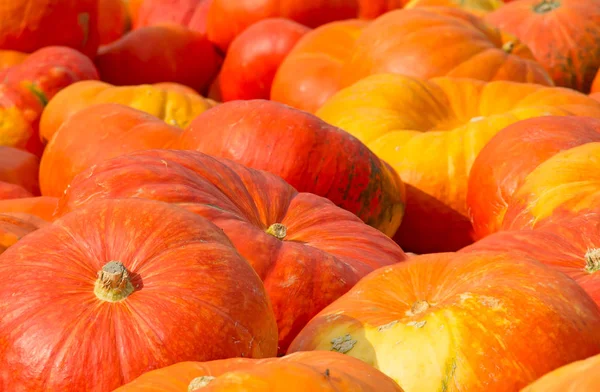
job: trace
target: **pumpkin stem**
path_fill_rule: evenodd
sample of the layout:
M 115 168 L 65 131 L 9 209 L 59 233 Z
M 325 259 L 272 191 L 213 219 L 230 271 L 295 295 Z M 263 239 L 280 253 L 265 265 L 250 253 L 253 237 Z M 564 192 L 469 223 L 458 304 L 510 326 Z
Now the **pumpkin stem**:
M 430 305 L 427 301 L 423 300 L 416 300 L 411 307 L 411 313 L 414 315 L 420 314 L 424 312 L 428 309 L 429 309 Z
M 502 47 L 502 50 L 508 54 L 511 54 L 515 46 L 515 42 L 513 41 L 508 41 L 504 43 Z
M 192 380 L 188 386 L 188 392 L 192 392 L 200 390 L 202 388 L 206 387 L 209 383 L 215 379 L 215 377 L 211 376 L 200 376 L 202 377 L 197 377 Z
M 584 257 L 586 262 L 585 271 L 589 273 L 594 273 L 600 270 L 600 248 L 591 248 L 593 249 L 588 249 Z
M 271 235 L 280 240 L 282 240 L 286 237 L 287 233 L 287 227 L 280 223 L 273 223 L 266 231 L 266 233 Z
M 102 270 L 98 272 L 98 278 L 95 283 L 94 294 L 101 300 L 109 302 L 120 302 L 127 298 L 134 290 L 134 288 L 130 280 L 128 271 L 122 263 L 118 261 L 110 261 L 102 267 Z
M 560 2 L 559 1 L 551 0 L 542 0 L 542 2 L 538 4 L 533 7 L 534 12 L 539 13 L 546 13 L 551 11 L 559 7 L 560 6 Z

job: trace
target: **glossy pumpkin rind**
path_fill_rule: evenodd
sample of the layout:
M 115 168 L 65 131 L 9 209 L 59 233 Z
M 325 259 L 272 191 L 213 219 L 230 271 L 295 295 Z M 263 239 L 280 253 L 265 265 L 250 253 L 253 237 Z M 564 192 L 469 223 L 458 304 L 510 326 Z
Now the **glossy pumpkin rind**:
M 102 162 L 77 176 L 60 200 L 56 216 L 80 208 L 97 199 L 110 198 L 145 198 L 177 204 L 210 220 L 224 230 L 242 256 L 251 264 L 263 280 L 271 299 L 278 323 L 280 353 L 284 352 L 291 340 L 315 314 L 347 291 L 362 277 L 377 268 L 405 260 L 406 256 L 394 242 L 382 233 L 366 225 L 355 215 L 337 207 L 328 200 L 309 193 L 299 193 L 282 179 L 269 173 L 248 168 L 234 162 L 193 151 L 153 150 L 133 153 Z
M 398 265 L 382 268 L 365 277 L 351 290 L 312 319 L 292 343 L 288 352 L 315 350 L 339 351 L 363 360 L 379 369 L 399 383 L 408 392 L 444 389 L 448 391 L 495 390 L 517 390 L 550 371 L 565 364 L 600 352 L 600 332 L 596 327 L 600 319 L 600 310 L 590 297 L 571 278 L 532 259 L 490 252 L 480 252 L 471 254 L 444 253 L 418 256 Z
M 18 267 L 20 275 L 0 287 L 2 339 L 0 354 L 3 369 L 12 369 L 0 373 L 0 389 L 13 391 L 60 390 L 108 391 L 132 380 L 147 371 L 188 360 L 209 360 L 240 356 L 253 357 L 268 357 L 276 354 L 276 327 L 271 308 L 260 279 L 244 259 L 238 254 L 222 231 L 205 219 L 177 207 L 158 202 L 131 199 L 99 202 L 74 212 L 23 238 L 0 256 L 0 270 L 8 272 Z M 93 293 L 98 272 L 109 261 L 120 261 L 127 269 L 133 292 L 119 302 L 105 302 Z
M 404 211 L 404 184 L 395 172 L 356 138 L 343 131 L 324 122 L 315 116 L 275 102 L 263 100 L 226 102 L 196 118 L 181 135 L 174 148 L 199 151 L 214 156 L 230 159 L 250 167 L 278 175 L 301 192 L 309 192 L 328 198 L 337 205 L 354 213 L 365 222 L 390 236 L 394 235 L 400 224 Z
M 466 201 L 469 172 L 477 155 L 489 140 L 503 128 L 522 119 L 551 115 L 581 115 L 600 117 L 600 106 L 597 101 L 573 90 L 507 81 L 484 82 L 470 79 L 438 78 L 427 81 L 400 75 L 382 74 L 368 77 L 339 92 L 327 101 L 317 113 L 320 118 L 354 135 L 396 171 L 407 185 L 407 205 L 402 224 L 395 237 L 402 247 L 417 254 L 444 251 L 455 251 L 473 242 Z
M 246 391 L 259 391 L 268 386 L 270 391 L 301 392 L 305 391 L 324 392 L 402 392 L 402 390 L 394 381 L 363 362 L 341 354 L 322 351 L 313 351 L 292 354 L 279 358 L 256 359 L 236 358 L 202 363 L 194 362 L 184 362 L 150 372 L 119 388 L 113 392 L 186 392 L 191 389 L 192 381 L 203 378 L 205 387 L 196 391 L 239 391 L 241 387 Z

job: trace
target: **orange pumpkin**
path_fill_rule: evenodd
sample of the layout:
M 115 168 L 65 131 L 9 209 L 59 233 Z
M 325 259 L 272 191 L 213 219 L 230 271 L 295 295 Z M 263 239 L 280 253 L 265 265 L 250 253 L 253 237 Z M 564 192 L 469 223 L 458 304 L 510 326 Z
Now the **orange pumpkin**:
M 125 85 L 148 84 L 162 82 L 177 82 L 191 87 L 198 91 L 206 91 L 217 73 L 221 60 L 210 42 L 202 34 L 177 25 L 156 25 L 139 28 L 128 33 L 118 40 L 99 49 L 95 61 L 102 80 L 115 85 Z
M 589 142 L 557 153 L 537 166 L 525 179 L 520 187 L 513 195 L 503 220 L 502 230 L 510 230 L 539 227 L 547 223 L 558 220 L 566 216 L 572 216 L 583 213 L 589 210 L 594 210 L 600 201 L 600 154 L 600 142 Z
M 532 259 L 491 252 L 445 253 L 417 256 L 403 263 L 379 269 L 363 279 L 346 294 L 314 317 L 291 344 L 289 352 L 316 350 L 338 351 L 365 361 L 389 376 L 407 391 L 453 390 L 458 391 L 515 391 L 548 372 L 567 363 L 600 353 L 600 310 L 594 301 L 569 277 Z
M 89 106 L 104 103 L 115 103 L 125 105 L 145 112 L 161 119 L 172 126 L 186 127 L 193 118 L 216 104 L 214 101 L 205 98 L 176 83 L 158 83 L 154 85 L 122 86 L 114 86 L 107 83 L 96 81 L 86 81 L 84 82 L 76 83 L 60 91 L 48 104 L 41 117 L 39 126 L 41 139 L 46 144 L 58 129 L 71 115 Z
M 0 181 L 6 182 L 19 185 L 32 194 L 39 195 L 39 183 L 38 178 L 39 162 L 39 158 L 33 154 L 15 148 L 0 146 Z
M 441 78 L 425 81 L 399 75 L 384 74 L 368 77 L 333 96 L 316 114 L 324 120 L 347 131 L 363 142 L 377 155 L 392 166 L 407 185 L 407 199 L 406 214 L 395 238 L 404 249 L 417 253 L 457 250 L 471 243 L 471 228 L 466 201 L 469 172 L 476 157 L 487 142 L 503 128 L 521 119 L 550 115 L 588 115 L 600 118 L 600 104 L 587 96 L 572 90 L 538 85 L 501 81 L 487 83 L 469 79 Z
M 13 245 L 23 237 L 28 234 L 36 230 L 48 222 L 46 222 L 40 218 L 30 215 L 6 214 L 0 213 L 0 254 Z
M 498 8 L 505 3 L 501 0 L 411 0 L 403 7 L 407 9 L 418 7 L 431 6 L 442 6 L 447 7 L 460 8 L 477 16 L 481 17 Z
M 589 358 L 573 362 L 549 373 L 540 378 L 521 390 L 521 392 L 562 392 L 566 391 L 573 392 L 587 392 L 600 389 L 600 374 L 597 370 L 600 365 L 600 355 L 596 355 Z
M 58 198 L 46 196 L 40 196 L 38 197 L 28 197 L 24 198 L 0 200 L 0 214 L 24 214 L 36 216 L 48 222 L 53 221 L 53 216 L 58 204 Z
M 98 6 L 98 0 L 11 0 L 0 3 L 0 47 L 6 50 L 15 50 L 30 53 L 47 46 L 65 46 L 73 48 L 89 56 L 94 56 L 99 44 L 98 22 L 97 18 Z
M 524 182 L 528 174 L 540 164 L 560 151 L 591 142 L 600 142 L 600 119 L 588 117 L 574 116 L 559 117 L 555 116 L 547 116 L 519 121 L 509 126 L 498 133 L 485 145 L 474 161 L 469 175 L 468 188 L 466 199 L 470 218 L 473 224 L 475 238 L 480 239 L 499 230 L 510 202 L 514 194 Z
M 110 103 L 89 106 L 75 113 L 64 122 L 47 145 L 41 160 L 39 173 L 41 193 L 46 196 L 60 197 L 73 178 L 79 173 L 91 166 L 102 161 L 128 152 L 140 150 L 165 147 L 173 142 L 182 131 L 178 128 L 167 124 L 163 121 L 147 113 L 123 105 Z
M 341 72 L 344 65 L 352 55 L 354 42 L 367 23 L 366 21 L 356 20 L 346 20 L 326 24 L 309 32 L 302 37 L 283 61 L 276 72 L 271 88 L 270 99 L 312 113 L 316 112 L 321 105 L 330 97 L 342 88 Z
M 85 206 L 97 199 L 147 198 L 177 204 L 209 219 L 223 230 L 241 254 L 254 268 L 263 280 L 272 302 L 278 323 L 280 353 L 284 353 L 293 338 L 315 314 L 347 291 L 362 277 L 377 268 L 402 261 L 407 257 L 392 240 L 379 231 L 366 225 L 355 215 L 339 208 L 326 199 L 309 193 L 299 193 L 281 178 L 269 173 L 248 168 L 229 160 L 219 159 L 194 151 L 152 150 L 133 153 L 102 162 L 75 177 L 60 201 L 56 217 Z
M 11 372 L 0 372 L 0 390 L 5 391 L 111 391 L 148 371 L 183 361 L 206 361 L 240 356 L 254 358 L 270 357 L 276 354 L 277 331 L 272 309 L 259 277 L 233 247 L 221 230 L 204 218 L 176 206 L 150 200 L 128 199 L 99 201 L 63 217 L 22 238 L 0 255 L 0 270 L 8 274 L 13 271 L 11 280 L 0 285 L 0 300 L 4 310 L 0 316 L 0 366 Z
M 600 0 L 521 0 L 512 2 L 485 16 L 484 20 L 517 37 L 530 48 L 534 56 L 549 73 L 556 85 L 576 89 L 585 93 L 589 92 L 592 81 L 600 65 L 600 54 L 597 50 L 598 40 L 600 36 Z M 540 30 L 545 33 L 539 35 Z
M 305 352 L 291 354 L 281 358 L 252 359 L 242 358 L 235 358 L 201 363 L 197 362 L 184 362 L 146 373 L 130 383 L 118 388 L 113 392 L 187 392 L 197 392 L 208 390 L 224 392 L 249 391 L 262 391 L 268 386 L 270 392 L 343 392 L 402 392 L 401 388 L 392 380 L 380 372 L 363 362 L 342 354 L 329 352 Z

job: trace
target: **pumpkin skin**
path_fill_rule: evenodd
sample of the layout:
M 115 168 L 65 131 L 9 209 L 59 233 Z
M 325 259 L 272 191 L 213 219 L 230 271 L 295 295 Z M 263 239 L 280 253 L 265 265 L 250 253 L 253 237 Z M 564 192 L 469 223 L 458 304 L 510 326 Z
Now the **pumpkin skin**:
M 600 35 L 600 0 L 520 0 L 508 4 L 485 16 L 484 20 L 516 36 L 530 48 L 535 57 L 545 68 L 549 73 L 556 85 L 576 89 L 586 93 L 590 91 L 590 86 L 600 65 L 600 54 L 596 51 L 598 39 Z M 541 30 L 548 33 L 542 34 L 536 34 Z
M 113 42 L 122 37 L 129 28 L 130 23 L 127 11 L 126 0 L 98 0 L 98 17 L 99 41 L 100 45 L 105 45 Z
M 225 52 L 233 39 L 251 25 L 263 19 L 277 17 L 286 18 L 312 28 L 337 20 L 351 19 L 358 15 L 358 5 L 356 0 L 308 0 L 300 2 L 296 0 L 268 0 L 250 1 L 228 0 L 213 0 L 208 12 L 207 21 L 207 37 Z
M 21 186 L 16 184 L 11 183 L 2 181 L 0 181 L 0 200 L 5 199 L 14 199 L 32 197 L 33 195 L 28 191 Z
M 600 355 L 596 355 L 589 358 L 573 362 L 551 372 L 543 376 L 520 391 L 522 392 L 561 392 L 565 391 L 574 392 L 584 392 L 596 390 L 600 387 L 600 375 L 597 370 L 600 365 Z
M 441 7 L 419 7 L 419 8 L 395 10 L 381 16 L 364 28 L 355 42 L 353 54 L 342 70 L 342 85 L 347 86 L 371 74 L 392 73 L 428 79 L 442 76 L 472 78 L 485 81 L 508 80 L 549 85 L 553 85 L 552 81 L 542 66 L 535 61 L 530 51 L 514 37 L 502 33 L 476 16 L 457 8 Z
M 600 142 L 600 119 L 591 117 L 571 116 L 560 117 L 548 116 L 519 121 L 498 132 L 483 148 L 473 163 L 469 176 L 467 196 L 467 204 L 476 239 L 480 239 L 499 230 L 510 202 L 514 194 L 524 182 L 527 175 L 541 163 L 560 151 L 591 142 Z
M 0 146 L 0 181 L 6 182 L 19 185 L 32 194 L 39 195 L 39 184 L 38 180 L 39 158 L 33 154 L 16 148 Z
M 313 115 L 274 102 L 263 100 L 235 101 L 222 104 L 198 116 L 183 132 L 173 148 L 198 151 L 215 156 L 230 159 L 256 169 L 268 171 L 281 177 L 301 192 L 310 192 L 327 198 L 339 206 L 359 216 L 363 221 L 390 236 L 394 235 L 401 222 L 404 211 L 404 184 L 394 171 L 358 140 L 345 132 L 324 122 Z
M 583 289 L 567 276 L 532 259 L 491 252 L 471 253 L 445 253 L 416 256 L 403 263 L 379 269 L 363 279 L 351 290 L 312 319 L 290 346 L 289 352 L 316 350 L 338 351 L 363 360 L 389 376 L 408 392 L 441 390 L 454 391 L 470 391 L 477 390 L 502 391 L 517 390 L 544 374 L 565 364 L 600 352 L 600 332 L 596 327 L 600 319 L 600 310 Z
M 93 56 L 99 44 L 98 22 L 97 17 L 98 0 L 12 0 L 3 3 L 0 7 L 0 48 L 7 50 L 14 50 L 31 53 L 44 47 L 59 45 L 73 48 L 89 56 Z
M 206 362 L 184 362 L 146 373 L 130 383 L 118 388 L 113 392 L 144 392 L 233 391 L 262 391 L 268 385 L 270 391 L 301 392 L 305 391 L 324 392 L 402 392 L 401 388 L 391 379 L 363 362 L 342 354 L 322 351 L 318 352 L 293 353 L 284 357 L 259 359 L 235 358 Z M 203 386 L 195 390 L 192 381 Z
M 567 89 L 506 81 L 484 82 L 470 79 L 438 78 L 428 81 L 392 74 L 372 75 L 341 91 L 328 100 L 317 113 L 320 118 L 347 131 L 363 142 L 376 154 L 391 165 L 407 185 L 407 205 L 402 224 L 394 237 L 404 249 L 417 254 L 457 250 L 473 242 L 466 200 L 469 172 L 476 157 L 487 142 L 503 128 L 522 119 L 551 115 L 582 115 L 600 117 L 598 102 L 581 93 Z
M 222 231 L 202 217 L 175 206 L 154 201 L 129 199 L 125 200 L 103 200 L 76 211 L 26 236 L 0 255 L 0 271 L 19 268 L 19 277 L 0 287 L 0 300 L 3 312 L 0 316 L 1 335 L 0 360 L 5 371 L 0 372 L 0 389 L 14 391 L 69 390 L 110 391 L 148 371 L 183 361 L 204 361 L 238 356 L 267 357 L 275 355 L 277 331 L 271 307 L 259 277 L 233 247 Z M 114 276 L 109 274 L 107 264 L 113 264 Z M 25 284 L 35 276 L 35 287 Z M 70 355 L 50 355 L 64 352 Z M 121 282 L 121 289 L 113 286 Z M 54 369 L 50 374 L 43 369 Z
M 2 76 L 4 76 L 4 72 L 9 68 L 15 65 L 21 64 L 30 54 L 18 51 L 8 50 L 0 50 L 0 72 L 2 72 Z
M 52 222 L 54 220 L 53 216 L 58 204 L 58 198 L 46 196 L 39 196 L 37 197 L 32 197 L 0 200 L 0 214 L 15 214 L 22 215 L 24 214 L 36 216 L 48 222 Z
M 201 34 L 177 25 L 157 25 L 139 28 L 124 35 L 121 39 L 100 48 L 95 59 L 102 81 L 116 85 L 126 85 L 149 84 L 161 82 L 177 82 L 193 88 L 198 91 L 205 91 L 217 73 L 221 62 L 220 58 L 209 41 Z
M 600 251 L 600 211 L 581 213 L 532 230 L 499 231 L 471 245 L 460 250 L 460 252 L 491 251 L 503 252 L 518 257 L 530 257 L 558 270 L 572 278 L 585 290 L 596 303 L 600 305 Z
M 39 173 L 41 193 L 46 196 L 60 197 L 73 178 L 79 173 L 91 166 L 104 160 L 133 151 L 165 147 L 173 142 L 182 131 L 178 128 L 167 124 L 163 121 L 144 112 L 123 105 L 110 103 L 90 106 L 75 113 L 64 122 L 47 145 L 41 160 Z
M 22 215 L 22 216 L 15 214 L 0 214 L 0 254 L 13 245 L 23 237 L 28 234 L 36 230 L 47 222 L 46 222 L 40 218 L 33 216 Z
M 342 88 L 342 71 L 344 64 L 352 55 L 355 40 L 368 22 L 360 20 L 344 20 L 323 25 L 307 33 L 300 39 L 278 68 L 271 89 L 270 99 L 314 114 L 326 100 Z
M 418 7 L 429 6 L 440 6 L 460 8 L 473 14 L 479 17 L 481 17 L 492 11 L 497 9 L 505 3 L 501 0 L 426 0 L 411 0 L 403 7 L 407 9 Z
M 220 74 L 220 85 L 222 100 L 227 101 L 241 99 L 269 99 L 273 80 L 278 67 L 300 38 L 311 29 L 288 19 L 278 18 L 271 18 L 262 20 L 250 26 L 233 40 L 227 52 Z
M 159 83 L 152 85 L 124 86 L 114 86 L 107 83 L 96 81 L 84 81 L 72 85 L 59 92 L 49 103 L 40 120 L 40 136 L 43 142 L 47 143 L 66 120 L 76 112 L 90 106 L 105 103 L 113 103 L 125 105 L 142 111 L 161 119 L 172 126 L 186 127 L 190 121 L 204 111 L 217 104 L 213 101 L 204 98 L 196 93 L 192 93 L 184 86 L 174 83 Z
M 509 205 L 502 223 L 502 230 L 511 230 L 536 228 L 565 217 L 572 216 L 595 209 L 600 199 L 600 162 L 596 154 L 600 154 L 600 142 L 590 142 L 557 153 L 539 165 L 526 177 L 524 182 L 514 194 Z
M 208 10 L 213 0 L 146 0 L 141 3 L 133 28 L 136 29 L 141 27 L 167 23 L 177 24 L 186 27 L 191 30 L 204 34 L 206 33 L 206 29 Z
M 178 204 L 210 220 L 222 229 L 240 253 L 254 268 L 263 280 L 273 306 L 279 330 L 279 352 L 284 353 L 292 339 L 313 316 L 348 290 L 361 278 L 376 268 L 402 261 L 407 257 L 396 244 L 382 233 L 365 225 L 354 215 L 337 207 L 328 200 L 309 193 L 299 193 L 282 179 L 269 173 L 251 169 L 231 161 L 220 159 L 193 151 L 153 150 L 133 153 L 102 162 L 75 177 L 59 203 L 56 213 L 57 217 L 101 198 L 145 198 Z

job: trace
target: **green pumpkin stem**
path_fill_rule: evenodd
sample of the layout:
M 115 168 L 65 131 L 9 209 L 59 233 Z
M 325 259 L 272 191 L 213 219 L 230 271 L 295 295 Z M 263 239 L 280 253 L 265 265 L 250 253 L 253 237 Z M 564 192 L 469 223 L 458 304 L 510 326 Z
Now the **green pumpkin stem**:
M 101 300 L 109 302 L 120 302 L 127 298 L 134 290 L 134 288 L 130 280 L 128 271 L 122 263 L 117 261 L 110 261 L 102 267 L 102 270 L 98 272 L 98 277 L 95 283 L 94 292 L 97 297 Z

